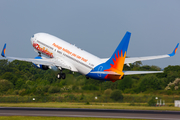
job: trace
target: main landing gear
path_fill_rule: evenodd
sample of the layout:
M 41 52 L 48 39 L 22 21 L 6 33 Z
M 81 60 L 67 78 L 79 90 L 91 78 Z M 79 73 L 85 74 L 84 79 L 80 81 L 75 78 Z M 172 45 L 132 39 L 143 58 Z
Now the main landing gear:
M 57 78 L 59 79 L 63 78 L 61 79 L 64 79 L 66 78 L 66 74 L 64 73 L 62 73 L 62 69 L 58 67 L 58 68 L 60 71 L 61 72 L 57 74 Z
M 61 79 L 65 79 L 66 78 L 66 74 L 64 73 L 58 73 L 57 78 L 59 79 L 63 78 Z

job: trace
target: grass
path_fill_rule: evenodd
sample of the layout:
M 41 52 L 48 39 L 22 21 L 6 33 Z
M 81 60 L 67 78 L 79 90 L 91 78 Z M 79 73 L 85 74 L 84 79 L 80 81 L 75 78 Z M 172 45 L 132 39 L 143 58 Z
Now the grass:
M 66 92 L 51 94 L 47 96 L 28 96 L 10 95 L 4 95 L 0 96 L 0 103 L 18 103 L 25 102 L 23 103 L 36 102 L 78 102 L 76 103 L 83 102 L 105 102 L 112 103 L 115 101 L 111 99 L 110 96 L 104 95 L 102 92 L 98 91 L 92 91 L 92 93 L 89 93 L 88 91 L 83 93 L 70 92 Z M 180 96 L 178 95 L 159 95 L 145 94 L 139 93 L 141 94 L 123 94 L 124 97 L 123 100 L 118 101 L 118 102 L 129 103 L 133 102 L 138 103 L 146 103 L 153 98 L 158 97 L 158 102 L 161 98 L 161 100 L 166 102 L 167 103 L 174 103 L 174 100 L 179 100 L 180 98 Z M 98 95 L 98 99 L 96 101 L 95 99 Z M 33 98 L 36 98 L 36 101 L 33 101 Z
M 69 117 L 39 117 L 25 116 L 7 116 L 9 117 L 5 116 L 0 116 L 0 120 L 133 120 L 131 119 L 117 118 L 83 118 Z M 144 119 L 132 119 L 135 120 L 146 120 Z
M 0 107 L 37 107 L 54 108 L 82 108 L 99 109 L 124 109 L 141 110 L 163 110 L 176 111 L 180 111 L 180 108 L 176 107 L 175 108 L 173 104 L 169 104 L 169 106 L 154 107 L 148 106 L 145 104 L 144 103 L 140 104 L 141 103 L 136 104 L 136 103 L 132 106 L 131 107 L 130 103 L 91 103 L 91 101 L 89 105 L 87 105 L 84 103 L 70 103 L 68 102 L 64 103 L 66 102 L 61 103 L 57 102 L 49 102 L 45 103 L 0 103 Z

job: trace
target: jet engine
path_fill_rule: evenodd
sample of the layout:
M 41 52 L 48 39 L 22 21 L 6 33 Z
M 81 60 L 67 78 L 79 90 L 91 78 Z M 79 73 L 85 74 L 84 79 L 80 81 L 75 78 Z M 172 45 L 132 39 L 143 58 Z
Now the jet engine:
M 47 70 L 51 67 L 45 65 L 37 64 L 35 64 L 33 63 L 34 66 L 43 70 Z M 44 59 L 42 57 L 38 56 L 36 57 L 34 58 L 36 59 Z

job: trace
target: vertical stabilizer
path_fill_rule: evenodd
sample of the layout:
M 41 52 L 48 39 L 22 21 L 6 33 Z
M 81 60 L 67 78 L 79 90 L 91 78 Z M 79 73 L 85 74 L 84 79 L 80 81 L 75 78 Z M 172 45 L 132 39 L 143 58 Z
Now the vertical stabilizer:
M 130 32 L 126 32 L 126 33 L 116 49 L 111 57 L 112 58 L 110 58 L 104 63 L 102 63 L 97 66 L 93 69 L 91 71 L 87 76 L 89 76 L 95 79 L 105 80 L 109 80 L 113 82 L 115 82 L 117 80 L 123 79 L 124 76 L 123 69 L 126 56 L 128 47 L 131 34 Z
M 122 74 L 122 71 L 123 69 L 126 56 L 128 47 L 131 34 L 130 32 L 126 32 L 126 33 L 120 43 L 111 57 L 106 63 L 106 66 L 107 64 L 110 68 L 103 71 L 113 71 L 117 73 Z

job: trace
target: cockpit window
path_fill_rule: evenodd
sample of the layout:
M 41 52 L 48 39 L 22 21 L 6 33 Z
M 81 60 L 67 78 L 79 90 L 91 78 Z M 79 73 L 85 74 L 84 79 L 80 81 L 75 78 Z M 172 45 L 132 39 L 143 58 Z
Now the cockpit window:
M 34 36 L 33 34 L 32 39 Z

